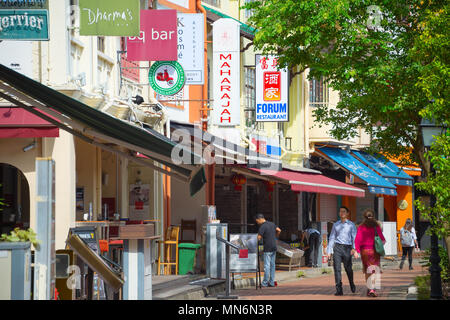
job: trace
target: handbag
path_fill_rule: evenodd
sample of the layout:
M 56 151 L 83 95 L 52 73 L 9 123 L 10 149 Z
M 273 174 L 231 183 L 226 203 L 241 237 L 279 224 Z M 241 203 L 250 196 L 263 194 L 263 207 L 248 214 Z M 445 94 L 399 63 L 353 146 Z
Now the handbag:
M 375 235 L 374 240 L 375 250 L 380 256 L 384 256 L 385 254 L 384 245 L 382 241 L 377 232 L 376 226 L 375 228 L 374 226 L 375 231 Z

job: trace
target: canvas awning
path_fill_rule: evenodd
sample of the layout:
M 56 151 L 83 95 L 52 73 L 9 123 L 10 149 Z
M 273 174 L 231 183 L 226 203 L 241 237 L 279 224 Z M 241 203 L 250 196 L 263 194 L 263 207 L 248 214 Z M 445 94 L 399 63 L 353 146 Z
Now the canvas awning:
M 335 163 L 346 171 L 347 171 L 356 176 L 368 184 L 369 193 L 384 194 L 393 196 L 397 195 L 396 188 L 395 186 L 362 163 L 356 158 L 349 153 L 339 148 L 322 147 L 316 148 L 316 152 L 323 157 Z
M 352 151 L 352 152 L 357 158 L 368 166 L 372 169 L 377 172 L 384 178 L 390 182 L 395 185 L 412 186 L 413 182 L 413 179 L 405 173 L 405 172 L 383 156 L 379 154 L 375 156 L 362 151 Z
M 277 171 L 252 168 L 234 168 L 233 171 L 252 176 L 252 172 L 259 175 L 262 179 L 272 180 L 283 183 L 290 184 L 292 191 L 320 193 L 339 195 L 344 196 L 363 197 L 366 195 L 364 190 L 327 177 L 320 174 L 306 173 L 284 170 Z
M 87 142 L 114 153 L 178 179 L 190 183 L 191 195 L 196 193 L 206 181 L 203 165 L 192 165 L 196 163 L 202 163 L 198 160 L 199 156 L 194 154 L 191 150 L 182 148 L 181 152 L 192 160 L 187 164 L 176 164 L 172 159 L 172 150 L 177 146 L 171 140 L 156 131 L 149 128 L 145 129 L 114 117 L 108 114 L 90 107 L 81 102 L 59 92 L 0 64 L 0 97 L 19 107 L 80 138 Z M 138 152 L 159 163 L 155 164 L 151 161 L 135 157 Z M 162 167 L 161 165 L 168 167 L 170 171 Z
M 203 5 L 207 13 L 207 18 L 210 22 L 214 22 L 219 19 L 222 18 L 227 18 L 232 19 L 236 21 L 240 24 L 240 31 L 241 35 L 250 40 L 253 40 L 256 29 L 230 16 L 220 12 L 212 8 Z

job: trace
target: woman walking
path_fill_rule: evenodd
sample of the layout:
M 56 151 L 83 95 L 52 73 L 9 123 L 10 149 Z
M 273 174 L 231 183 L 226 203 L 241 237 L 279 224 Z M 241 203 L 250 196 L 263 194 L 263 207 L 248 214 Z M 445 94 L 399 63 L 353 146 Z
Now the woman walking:
M 409 270 L 413 270 L 412 263 L 412 253 L 414 247 L 418 248 L 417 238 L 416 233 L 410 218 L 408 218 L 405 223 L 405 224 L 400 230 L 400 236 L 403 254 L 399 269 L 402 269 L 405 259 L 408 254 Z
M 355 250 L 360 253 L 363 266 L 363 272 L 365 275 L 366 284 L 370 276 L 379 269 L 380 263 L 380 256 L 375 249 L 375 237 L 376 233 L 385 244 L 385 239 L 382 233 L 379 222 L 375 218 L 374 210 L 368 209 L 363 212 L 364 220 L 358 228 L 355 240 Z M 377 297 L 375 289 L 367 287 L 367 296 Z

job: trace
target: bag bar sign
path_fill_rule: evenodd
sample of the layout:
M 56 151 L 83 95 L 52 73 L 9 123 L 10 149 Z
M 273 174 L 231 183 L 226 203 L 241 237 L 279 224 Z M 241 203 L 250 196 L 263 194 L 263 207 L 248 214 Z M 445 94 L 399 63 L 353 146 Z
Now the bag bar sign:
M 285 69 L 281 70 L 278 70 L 277 56 L 269 56 L 255 55 L 256 61 L 256 122 L 285 122 L 289 121 L 288 112 L 289 108 L 288 99 L 289 90 L 288 89 L 288 73 Z

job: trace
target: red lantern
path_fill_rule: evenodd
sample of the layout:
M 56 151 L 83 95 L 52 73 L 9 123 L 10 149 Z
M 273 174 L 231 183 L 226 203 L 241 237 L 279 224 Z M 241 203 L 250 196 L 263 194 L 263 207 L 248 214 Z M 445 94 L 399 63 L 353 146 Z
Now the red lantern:
M 266 191 L 268 192 L 272 192 L 274 191 L 274 187 L 276 183 L 275 181 L 264 181 L 264 182 L 266 186 Z
M 236 174 L 232 177 L 232 181 L 235 186 L 234 189 L 237 191 L 242 191 L 242 184 L 243 186 L 246 182 L 246 178 L 244 175 L 240 174 Z

